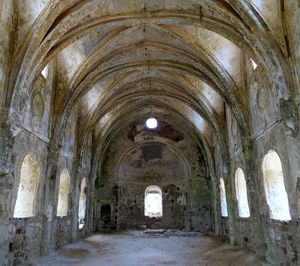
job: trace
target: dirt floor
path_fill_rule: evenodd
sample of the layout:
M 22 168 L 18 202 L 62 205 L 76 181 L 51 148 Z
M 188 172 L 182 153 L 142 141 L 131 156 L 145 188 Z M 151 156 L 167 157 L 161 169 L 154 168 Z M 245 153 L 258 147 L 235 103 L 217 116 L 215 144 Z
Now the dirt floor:
M 67 245 L 62 249 L 48 256 L 37 259 L 32 265 L 53 265 L 57 266 L 70 265 L 97 266 L 101 265 L 106 266 L 130 266 L 147 266 L 170 265 L 190 266 L 194 265 L 217 266 L 258 266 L 263 264 L 256 261 L 254 255 L 247 250 L 236 247 L 230 246 L 225 240 L 215 237 L 202 236 L 195 233 L 187 233 L 175 231 L 129 231 L 125 233 L 107 234 L 96 234 L 74 244 Z

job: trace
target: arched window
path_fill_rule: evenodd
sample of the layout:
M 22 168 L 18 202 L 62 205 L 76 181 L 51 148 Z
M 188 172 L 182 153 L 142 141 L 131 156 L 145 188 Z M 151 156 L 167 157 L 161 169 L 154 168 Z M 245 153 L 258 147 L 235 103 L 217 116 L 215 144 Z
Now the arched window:
M 79 210 L 78 215 L 79 229 L 82 229 L 85 223 L 86 209 L 86 202 L 87 198 L 86 193 L 87 183 L 86 178 L 84 178 L 81 183 L 80 195 L 79 200 Z
M 248 201 L 247 192 L 247 187 L 245 177 L 243 172 L 241 168 L 238 168 L 236 172 L 235 179 L 236 197 L 238 202 L 238 206 L 239 216 L 245 218 L 250 217 L 250 213 Z
M 57 212 L 57 216 L 58 216 L 62 217 L 67 215 L 68 209 L 68 199 L 70 183 L 70 177 L 69 173 L 65 168 L 61 173 L 60 177 L 59 188 L 58 199 Z
M 38 161 L 37 156 L 33 154 L 28 154 L 24 159 L 22 163 L 20 174 L 19 184 L 16 202 L 14 212 L 14 217 L 18 218 L 33 217 L 35 214 L 35 201 L 37 192 L 38 182 L 40 174 L 39 162 Z
M 256 62 L 251 58 L 250 57 L 250 61 L 252 65 L 253 70 L 256 70 L 257 66 L 258 66 Z
M 226 217 L 228 217 L 227 204 L 226 193 L 225 186 L 223 178 L 220 178 L 220 185 L 219 183 L 220 193 L 221 209 L 221 216 Z
M 157 186 L 152 185 L 152 186 L 147 187 L 145 191 L 145 196 L 144 205 L 145 203 L 144 215 L 150 217 L 162 217 L 163 213 L 162 208 L 162 193 L 161 189 Z
M 278 220 L 291 220 L 289 208 L 289 204 L 287 195 L 284 183 L 282 167 L 281 161 L 279 155 L 274 151 L 272 150 L 267 153 L 268 154 L 264 157 L 262 165 L 264 185 L 267 203 L 269 207 L 270 213 L 270 218 Z
M 49 71 L 49 67 L 47 64 L 42 71 L 41 73 L 45 79 L 47 79 Z

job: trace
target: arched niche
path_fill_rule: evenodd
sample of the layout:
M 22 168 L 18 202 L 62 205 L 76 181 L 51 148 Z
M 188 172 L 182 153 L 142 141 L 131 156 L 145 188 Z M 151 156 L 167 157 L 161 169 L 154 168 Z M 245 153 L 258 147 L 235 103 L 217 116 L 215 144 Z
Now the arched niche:
M 162 193 L 162 192 L 159 186 L 154 185 L 150 185 L 152 186 L 148 186 L 145 191 L 144 206 L 144 215 L 150 217 L 162 217 L 163 215 Z
M 118 180 L 136 182 L 142 175 L 145 182 L 152 183 L 156 183 L 160 181 L 162 176 L 166 180 L 171 179 L 175 182 L 177 181 L 187 180 L 190 176 L 190 170 L 189 163 L 182 152 L 177 148 L 169 143 L 167 143 L 148 141 L 150 142 L 139 143 L 134 145 L 123 152 L 123 153 L 118 161 L 115 174 L 115 179 Z M 148 162 L 141 167 L 137 167 L 135 161 L 140 159 L 141 158 Z M 163 160 L 165 161 L 164 167 L 156 168 L 156 159 Z M 151 175 L 147 174 L 151 171 Z
M 223 178 L 220 178 L 220 182 L 219 186 L 220 192 L 220 196 L 221 212 L 221 216 L 224 217 L 228 217 L 227 202 L 226 195 L 225 184 Z
M 87 197 L 86 192 L 87 186 L 87 182 L 86 178 L 83 178 L 81 182 L 80 192 L 79 201 L 78 221 L 78 225 L 79 229 L 82 229 L 84 227 L 86 214 L 86 205 Z
M 235 183 L 236 193 L 236 197 L 238 204 L 239 217 L 246 218 L 250 217 L 250 213 L 248 200 L 247 191 L 247 186 L 243 170 L 240 168 L 238 168 L 235 175 Z
M 281 161 L 279 155 L 274 150 L 270 150 L 265 156 L 262 163 L 263 179 L 264 183 L 264 187 L 266 198 L 267 203 L 270 211 L 270 218 L 277 220 L 291 220 L 289 205 L 287 194 L 285 187 Z
M 59 186 L 58 199 L 57 212 L 57 216 L 64 217 L 62 216 L 67 216 L 68 208 L 68 199 L 70 184 L 70 176 L 68 170 L 64 169 L 61 173 L 60 177 Z
M 40 174 L 40 169 L 38 159 L 36 155 L 31 153 L 26 156 L 23 161 L 21 167 L 20 175 L 19 184 L 15 206 L 14 211 L 14 218 L 22 218 L 31 217 L 35 216 L 35 204 L 36 200 L 38 183 Z

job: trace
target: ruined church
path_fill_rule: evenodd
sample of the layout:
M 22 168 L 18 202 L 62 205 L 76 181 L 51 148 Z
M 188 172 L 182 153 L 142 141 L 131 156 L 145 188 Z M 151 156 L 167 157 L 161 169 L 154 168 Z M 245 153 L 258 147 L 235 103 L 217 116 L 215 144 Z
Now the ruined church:
M 300 266 L 300 0 L 0 0 L 0 266 L 30 265 L 135 266 L 167 265 L 190 266 L 200 265 L 219 266 Z

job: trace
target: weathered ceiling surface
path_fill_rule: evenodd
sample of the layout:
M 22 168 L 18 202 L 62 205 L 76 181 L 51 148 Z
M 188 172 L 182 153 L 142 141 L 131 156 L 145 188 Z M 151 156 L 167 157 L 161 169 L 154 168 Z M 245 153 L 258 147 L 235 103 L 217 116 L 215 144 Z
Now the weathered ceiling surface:
M 183 1 L 175 0 L 127 0 L 72 0 L 56 1 L 25 0 L 18 1 L 19 19 L 18 46 L 14 64 L 20 68 L 13 73 L 20 73 L 12 77 L 13 86 L 22 87 L 29 80 L 33 81 L 46 65 L 56 65 L 60 75 L 57 86 L 61 88 L 58 99 L 55 103 L 57 118 L 54 131 L 58 132 L 74 108 L 80 110 L 80 120 L 79 140 L 82 145 L 87 135 L 94 134 L 94 138 L 104 139 L 116 129 L 126 124 L 132 117 L 150 114 L 171 113 L 170 117 L 179 118 L 193 131 L 206 146 L 212 142 L 213 132 L 221 143 L 224 138 L 224 103 L 230 107 L 237 120 L 240 127 L 247 131 L 248 109 L 244 95 L 245 89 L 242 67 L 245 53 L 257 63 L 266 68 L 272 82 L 284 83 L 285 79 L 276 79 L 284 74 L 285 70 L 280 63 L 280 57 L 287 53 L 284 38 L 284 26 L 278 18 L 282 12 L 280 1 L 268 0 L 239 1 L 231 0 L 187 0 Z

